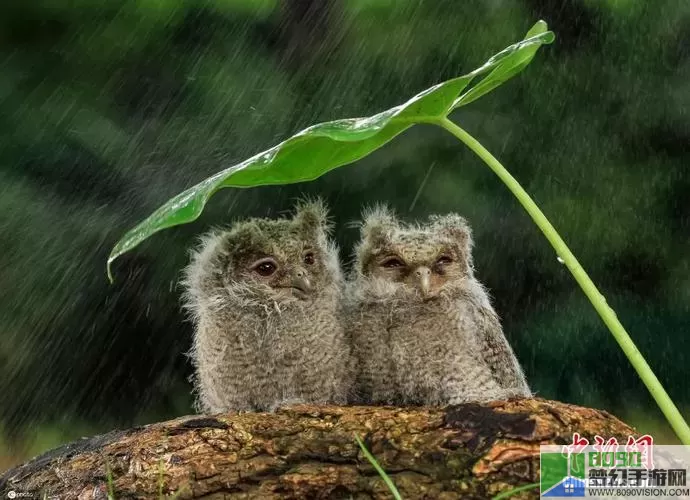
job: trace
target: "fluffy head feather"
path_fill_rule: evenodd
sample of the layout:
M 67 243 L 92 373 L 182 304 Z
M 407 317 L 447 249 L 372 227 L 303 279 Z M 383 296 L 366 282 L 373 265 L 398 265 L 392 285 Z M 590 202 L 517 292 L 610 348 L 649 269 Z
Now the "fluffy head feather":
M 236 223 L 228 230 L 216 230 L 202 237 L 200 245 L 192 254 L 191 264 L 186 269 L 183 283 L 186 289 L 185 300 L 188 308 L 197 316 L 203 308 L 214 310 L 231 305 L 256 305 L 273 308 L 291 304 L 307 306 L 328 287 L 339 287 L 342 279 L 336 248 L 329 238 L 331 228 L 326 207 L 320 200 L 299 202 L 293 217 L 280 219 L 253 218 Z
M 401 222 L 391 210 L 382 205 L 364 211 L 361 229 L 361 239 L 355 250 L 355 279 L 368 281 L 369 287 L 361 288 L 376 296 L 411 295 L 426 300 L 443 295 L 473 276 L 471 231 L 465 219 L 457 214 L 432 215 L 424 225 Z

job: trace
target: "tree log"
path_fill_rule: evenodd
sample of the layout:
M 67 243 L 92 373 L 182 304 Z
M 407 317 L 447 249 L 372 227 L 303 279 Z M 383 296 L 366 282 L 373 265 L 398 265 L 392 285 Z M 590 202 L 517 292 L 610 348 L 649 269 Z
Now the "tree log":
M 616 437 L 623 442 L 636 431 L 607 412 L 541 399 L 525 399 L 439 408 L 413 407 L 322 406 L 300 405 L 279 409 L 276 413 L 232 413 L 210 416 L 191 416 L 84 439 L 56 449 L 0 475 L 0 499 L 12 492 L 33 498 L 105 499 L 110 490 L 118 500 L 167 498 L 169 494 L 181 499 L 219 499 L 392 498 L 391 493 L 359 448 L 353 436 L 357 433 L 396 485 L 404 499 L 491 498 L 498 493 L 539 481 L 539 445 L 544 444 L 570 444 L 575 431 L 593 441 L 593 436 Z M 519 492 L 514 498 L 538 498 L 538 488 Z

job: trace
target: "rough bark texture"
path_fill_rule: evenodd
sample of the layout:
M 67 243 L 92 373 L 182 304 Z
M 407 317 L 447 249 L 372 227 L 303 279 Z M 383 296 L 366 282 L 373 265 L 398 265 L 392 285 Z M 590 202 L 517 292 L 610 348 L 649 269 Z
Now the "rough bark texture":
M 608 413 L 547 400 L 528 399 L 440 408 L 344 407 L 299 405 L 285 408 L 273 414 L 255 413 L 192 416 L 81 440 L 54 450 L 0 475 L 0 499 L 12 491 L 41 498 L 82 499 L 104 498 L 111 487 L 117 499 L 174 497 L 179 499 L 370 498 L 392 498 L 385 485 L 361 452 L 352 435 L 359 435 L 393 480 L 404 499 L 490 498 L 501 492 L 539 480 L 539 444 L 569 444 L 575 431 L 593 440 L 595 434 L 624 440 L 635 431 Z M 518 494 L 515 498 L 538 498 L 537 488 Z

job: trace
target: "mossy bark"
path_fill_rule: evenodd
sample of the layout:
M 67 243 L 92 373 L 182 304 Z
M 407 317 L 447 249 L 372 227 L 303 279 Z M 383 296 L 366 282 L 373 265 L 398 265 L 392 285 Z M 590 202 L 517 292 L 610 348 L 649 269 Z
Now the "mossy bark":
M 299 405 L 282 409 L 275 413 L 233 413 L 210 416 L 190 416 L 78 441 L 47 453 L 0 476 L 0 498 L 6 498 L 10 490 L 37 498 L 86 499 L 106 498 L 110 488 L 118 500 L 139 498 L 219 499 L 392 498 L 385 485 L 363 455 L 353 437 L 357 433 L 395 483 L 404 499 L 490 498 L 498 493 L 539 481 L 539 445 L 571 443 L 574 431 L 592 440 L 595 434 L 624 440 L 635 431 L 607 412 L 539 399 L 528 399 L 440 408 L 348 407 Z M 537 488 L 517 494 L 515 498 L 538 498 Z

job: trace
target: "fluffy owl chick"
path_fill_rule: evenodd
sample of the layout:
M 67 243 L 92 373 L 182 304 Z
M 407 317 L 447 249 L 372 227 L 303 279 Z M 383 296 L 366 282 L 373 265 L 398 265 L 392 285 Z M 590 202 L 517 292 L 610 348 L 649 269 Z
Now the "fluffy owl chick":
M 195 328 L 193 347 L 190 353 L 195 370 L 194 379 L 198 411 L 212 413 L 232 410 L 245 411 L 272 411 L 283 404 L 302 402 L 345 402 L 352 380 L 349 345 L 346 341 L 341 312 L 344 282 L 335 245 L 330 241 L 326 207 L 319 201 L 299 204 L 294 217 L 287 219 L 251 219 L 237 223 L 227 231 L 214 232 L 204 237 L 200 246 L 193 254 L 185 275 L 186 305 L 191 312 Z
M 441 405 L 531 396 L 530 391 L 521 368 L 504 334 L 486 291 L 473 273 L 471 232 L 466 220 L 457 215 L 431 216 L 425 225 L 402 224 L 387 208 L 378 208 L 365 213 L 361 229 L 361 240 L 356 247 L 354 268 L 347 286 L 346 299 L 354 353 L 359 363 L 356 396 L 359 401 L 375 403 Z

